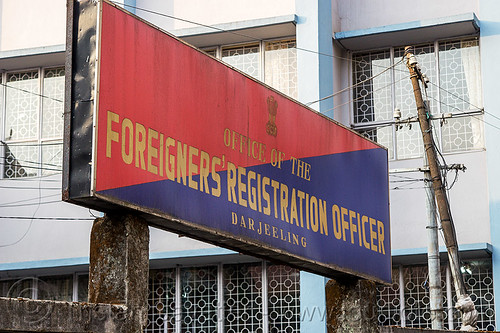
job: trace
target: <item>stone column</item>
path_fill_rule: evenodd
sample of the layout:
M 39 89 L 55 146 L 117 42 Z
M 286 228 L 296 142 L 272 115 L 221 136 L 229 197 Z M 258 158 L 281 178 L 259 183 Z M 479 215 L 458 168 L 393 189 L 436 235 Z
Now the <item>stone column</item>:
M 147 223 L 141 218 L 130 214 L 124 215 L 115 214 L 96 219 L 92 227 L 90 243 L 89 292 L 89 303 L 121 304 L 127 307 L 126 323 L 127 332 L 142 333 L 146 325 L 147 313 L 149 258 L 149 231 Z
M 327 324 L 327 329 L 328 333 L 378 333 L 379 329 L 377 320 L 376 293 L 376 287 L 375 283 L 371 281 L 353 278 L 348 280 L 329 280 L 326 285 Z

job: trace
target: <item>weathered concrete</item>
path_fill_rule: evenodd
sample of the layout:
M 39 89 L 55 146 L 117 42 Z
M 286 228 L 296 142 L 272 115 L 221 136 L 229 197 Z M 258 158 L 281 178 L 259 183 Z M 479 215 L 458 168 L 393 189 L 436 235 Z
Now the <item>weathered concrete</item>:
M 146 222 L 142 219 L 133 215 L 106 215 L 105 217 L 96 219 L 91 232 L 90 249 L 89 284 L 89 302 L 95 303 L 121 304 L 127 306 L 127 330 L 122 332 L 142 332 L 146 325 L 147 311 L 149 259 L 149 230 Z
M 11 298 L 0 298 L 0 332 L 10 332 L 14 331 L 21 332 L 91 332 L 99 333 L 116 332 L 126 332 L 127 325 L 126 318 L 127 308 L 121 305 L 99 304 L 80 303 L 68 302 L 35 300 Z
M 405 328 L 393 326 L 382 326 L 384 327 L 380 327 L 380 333 L 442 333 L 457 332 L 461 332 L 457 330 L 437 330 L 429 329 L 409 328 Z M 475 331 L 478 332 L 484 332 L 482 331 Z M 491 330 L 490 333 L 492 333 Z
M 453 332 L 453 329 L 452 331 L 448 330 L 438 330 L 426 329 L 410 328 L 406 328 L 391 326 L 382 326 L 384 327 L 380 327 L 380 333 L 438 333 Z
M 327 322 L 327 329 L 329 333 L 379 333 L 379 328 L 377 324 L 376 308 L 376 286 L 374 282 L 359 279 L 361 280 L 331 280 L 327 282 L 326 286 Z

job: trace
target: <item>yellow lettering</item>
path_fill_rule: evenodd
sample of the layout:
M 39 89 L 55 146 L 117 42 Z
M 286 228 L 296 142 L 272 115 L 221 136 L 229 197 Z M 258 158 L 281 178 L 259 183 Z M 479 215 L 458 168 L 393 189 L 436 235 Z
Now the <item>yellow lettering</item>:
M 369 222 L 368 217 L 363 215 L 362 218 L 362 223 L 363 241 L 363 246 L 364 244 L 365 248 L 370 249 L 370 245 L 367 241 L 366 239 L 366 235 L 365 230 L 366 232 L 365 224 Z
M 318 202 L 316 197 L 315 196 L 311 196 L 310 201 L 310 206 L 311 218 L 310 216 L 311 222 L 311 229 L 315 232 L 317 232 L 319 228 L 318 208 Z
M 154 139 L 158 139 L 158 132 L 150 128 L 148 128 L 148 148 L 147 161 L 148 165 L 147 168 L 148 172 L 150 172 L 154 174 L 158 174 L 158 170 L 157 166 L 152 164 L 152 158 L 157 158 L 158 156 L 158 149 L 152 145 L 152 140 Z
M 177 182 L 180 183 L 182 177 L 182 181 L 183 185 L 186 185 L 186 177 L 187 171 L 186 173 L 187 163 L 187 144 L 182 144 L 179 140 L 177 143 Z
M 211 194 L 216 197 L 220 197 L 221 193 L 221 180 L 220 176 L 216 171 L 216 166 L 221 164 L 221 159 L 218 157 L 214 156 L 212 159 L 211 169 L 211 173 L 212 179 L 217 185 L 217 187 L 213 188 L 212 187 Z
M 266 177 L 263 177 L 262 182 L 262 196 L 264 200 L 266 203 L 266 207 L 263 208 L 263 213 L 269 216 L 270 216 L 271 209 L 270 196 L 266 190 L 266 185 L 270 185 L 270 178 Z
M 298 215 L 296 201 L 296 191 L 294 187 L 292 190 L 291 200 L 290 219 L 290 223 L 293 224 L 295 219 L 295 223 L 298 227 L 299 226 Z
M 377 235 L 375 231 L 373 231 L 373 226 L 375 226 L 376 222 L 376 220 L 372 218 L 369 219 L 370 225 L 370 227 L 371 249 L 372 250 L 376 252 L 377 252 L 377 247 L 374 243 L 375 238 L 376 240 Z
M 227 162 L 227 183 L 228 201 L 231 202 L 238 203 L 235 190 L 236 182 L 236 168 L 234 164 L 230 162 Z
M 357 227 L 353 222 L 353 218 L 357 217 L 356 216 L 356 212 L 349 210 L 349 217 L 350 229 L 351 239 L 351 243 L 354 244 L 354 232 L 358 233 L 357 232 Z
M 343 207 L 341 207 L 341 213 L 342 227 L 343 241 L 346 241 L 346 237 L 345 232 L 346 229 L 349 229 L 349 224 L 347 220 L 345 220 L 345 217 L 348 213 L 347 209 Z
M 134 133 L 133 124 L 131 120 L 125 117 L 122 122 L 122 127 L 121 131 L 122 139 L 121 149 L 123 162 L 127 164 L 131 164 L 133 160 L 133 149 L 134 141 L 133 137 Z M 128 143 L 128 154 L 127 151 L 127 141 Z
M 108 110 L 107 115 L 107 134 L 106 153 L 106 157 L 111 158 L 111 141 L 118 142 L 119 138 L 118 132 L 113 131 L 112 128 L 112 123 L 118 123 L 119 121 L 119 115 Z
M 327 220 L 326 205 L 326 201 L 320 199 L 319 202 L 319 215 L 320 229 L 320 233 L 323 234 L 328 235 Z
M 334 234 L 335 238 L 339 239 L 339 241 L 342 237 L 342 233 L 341 220 L 339 207 L 337 205 L 333 205 L 332 208 L 332 214 L 333 222 Z
M 299 190 L 297 190 L 297 197 L 301 200 L 299 201 L 300 221 L 300 226 L 303 227 L 304 227 L 303 222 L 303 200 L 305 197 L 305 193 Z
M 278 218 L 278 211 L 277 202 L 278 204 L 277 192 L 279 188 L 280 183 L 274 180 L 271 180 L 271 186 L 273 187 L 274 201 L 274 212 L 275 218 Z
M 281 220 L 286 222 L 289 223 L 288 215 L 287 211 L 288 205 L 288 188 L 285 184 L 281 184 L 280 192 L 280 196 L 281 216 Z
M 135 149 L 135 166 L 138 167 L 143 168 L 141 169 L 146 170 L 144 152 L 146 148 L 146 131 L 145 127 L 141 124 L 140 123 L 136 123 L 135 140 L 136 138 Z
M 165 168 L 165 175 L 166 175 L 168 179 L 173 180 L 175 179 L 175 164 L 176 160 L 174 155 L 170 155 L 170 147 L 174 147 L 175 145 L 175 140 L 168 136 L 165 142 L 165 157 L 166 163 Z
M 248 199 L 248 203 L 250 208 L 256 211 L 257 209 L 257 201 L 256 188 L 251 184 L 252 180 L 256 180 L 256 174 L 254 171 L 250 170 L 251 171 L 248 171 L 247 179 Z
M 243 198 L 243 193 L 246 193 L 247 190 L 246 185 L 243 181 L 242 183 L 242 176 L 245 176 L 246 174 L 246 169 L 242 167 L 238 167 L 238 192 L 239 204 L 244 207 L 247 207 L 247 200 Z
M 189 146 L 189 161 L 188 180 L 188 184 L 190 188 L 197 190 L 198 188 L 198 183 L 192 179 L 192 176 L 198 173 L 198 167 L 197 165 L 193 163 L 193 156 L 198 156 L 199 151 L 196 147 Z
M 200 156 L 200 191 L 204 191 L 209 194 L 208 181 L 210 159 L 210 157 L 208 153 L 204 151 L 201 151 Z
M 385 254 L 384 239 L 384 226 L 383 222 L 379 221 L 377 221 L 378 240 L 378 244 L 379 252 L 383 254 Z

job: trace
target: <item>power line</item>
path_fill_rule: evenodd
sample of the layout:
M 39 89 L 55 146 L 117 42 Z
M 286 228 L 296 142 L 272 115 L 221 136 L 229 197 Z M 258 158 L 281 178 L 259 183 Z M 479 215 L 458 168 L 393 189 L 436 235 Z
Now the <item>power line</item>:
M 13 182 L 18 182 L 16 181 L 25 182 L 31 182 L 35 179 L 41 182 L 54 182 L 61 183 L 61 180 L 57 179 L 46 179 L 55 175 L 59 175 L 62 173 L 58 172 L 54 172 L 53 174 L 47 175 L 30 176 L 16 177 L 6 177 L 3 179 L 8 179 Z
M 204 27 L 222 32 L 224 32 L 258 41 L 263 41 L 263 39 L 253 36 L 242 33 L 236 31 L 228 30 L 218 27 L 189 20 L 159 12 L 149 9 L 121 3 L 111 0 L 114 4 L 146 12 L 152 14 L 180 21 L 187 23 Z M 331 54 L 329 54 L 312 50 L 299 47 L 296 46 L 295 49 L 319 55 L 357 63 L 363 63 L 363 61 L 359 61 L 352 59 Z M 371 64 L 375 67 L 385 68 L 386 67 L 381 65 Z
M 0 185 L 0 188 L 7 189 L 24 189 L 28 190 L 39 189 L 39 187 L 31 187 L 27 186 L 28 187 L 18 186 L 8 186 Z M 43 190 L 57 190 L 61 191 L 63 189 L 60 187 L 40 187 Z
M 23 143 L 11 142 L 7 142 L 0 140 L 0 144 L 1 144 L 8 147 L 33 147 L 52 146 L 57 146 L 62 145 L 65 143 L 63 142 L 52 142 L 32 143 Z
M 0 162 L 0 165 L 11 167 L 13 169 L 18 169 L 16 170 L 23 169 L 30 169 L 46 171 L 51 171 L 62 172 L 62 169 L 49 168 L 41 167 L 26 165 L 19 165 L 11 164 L 3 162 Z M 27 176 L 25 177 L 29 177 L 31 176 Z
M 33 217 L 13 216 L 0 216 L 0 219 L 7 219 L 28 220 L 45 220 L 66 221 L 92 221 L 95 219 L 93 218 L 84 218 L 56 217 Z
M 31 166 L 21 165 L 22 164 L 33 164 L 37 166 L 44 166 L 61 168 L 61 164 L 56 164 L 45 162 L 34 161 L 26 160 L 15 158 L 15 156 L 11 157 L 8 157 L 0 156 L 0 160 L 4 160 L 4 162 L 0 162 L 0 164 L 9 165 L 14 167 L 18 167 L 35 168 Z M 60 152 L 58 152 L 54 157 L 60 154 Z M 62 171 L 62 169 L 57 169 L 57 171 Z M 11 163 L 7 160 L 12 160 L 12 163 Z M 17 162 L 19 164 L 14 164 Z M 11 155 L 15 155 L 13 154 L 11 153 Z
M 44 98 L 56 101 L 57 102 L 63 103 L 64 101 L 59 99 L 44 95 L 27 90 L 9 85 L 4 83 L 0 83 L 0 85 L 4 86 L 5 87 L 17 90 L 22 92 L 31 94 Z
M 0 203 L 0 208 L 8 208 L 25 207 L 37 205 L 51 204 L 56 203 L 60 203 L 64 201 L 60 200 L 54 200 L 52 201 L 46 201 L 38 203 L 21 204 L 5 205 L 1 205 Z
M 43 196 L 39 196 L 34 198 L 28 199 L 24 199 L 8 202 L 0 203 L 0 206 L 13 204 L 21 202 L 24 202 L 36 200 L 43 198 L 47 198 L 56 196 L 59 194 L 51 194 L 49 195 Z
M 352 99 L 344 103 L 338 105 L 334 107 L 327 110 L 323 111 L 324 112 L 332 111 L 338 108 L 356 101 L 367 97 L 368 95 L 387 88 L 398 83 L 403 80 L 407 78 L 408 77 L 403 77 L 382 87 L 376 89 L 370 92 L 366 95 L 363 95 Z M 372 126 L 370 126 L 370 128 L 374 128 L 375 127 L 380 128 L 394 125 L 391 122 L 390 124 L 386 124 L 377 126 L 378 125 Z
M 366 79 L 356 83 L 343 89 L 332 94 L 319 99 L 305 104 L 305 105 L 309 106 L 313 104 L 333 97 L 339 94 L 347 91 L 359 85 L 361 85 L 367 82 L 372 80 L 398 65 L 398 64 L 403 61 L 401 59 L 400 61 L 386 68 L 379 73 L 376 74 Z
M 467 112 L 456 107 L 448 104 L 437 99 L 431 96 L 430 97 L 431 99 L 441 104 L 453 109 L 457 110 L 465 115 Z M 467 115 L 471 117 L 472 117 L 494 128 L 498 130 L 500 130 L 500 127 L 497 126 L 486 121 L 480 117 L 472 114 Z M 486 113 L 486 111 L 482 110 L 482 111 Z M 492 116 L 496 118 L 496 117 L 492 115 Z M 491 115 L 490 113 L 487 114 Z

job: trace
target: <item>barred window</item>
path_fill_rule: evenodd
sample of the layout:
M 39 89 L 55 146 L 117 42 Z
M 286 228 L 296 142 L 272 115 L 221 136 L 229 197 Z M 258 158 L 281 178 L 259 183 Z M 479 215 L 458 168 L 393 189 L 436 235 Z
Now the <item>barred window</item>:
M 295 39 L 280 39 L 248 44 L 234 45 L 227 45 L 207 48 L 204 51 L 215 57 L 219 52 L 221 60 L 249 75 L 264 82 L 274 88 L 294 98 L 298 98 L 297 81 L 297 66 L 296 43 Z
M 71 301 L 73 300 L 73 275 L 62 275 L 60 276 L 28 277 L 18 279 L 0 280 L 0 297 L 23 298 L 46 300 Z
M 227 63 L 252 76 L 258 79 L 260 78 L 260 49 L 259 44 L 251 44 L 247 45 L 228 47 L 222 47 L 222 60 Z
M 424 94 L 433 117 L 432 124 L 437 145 L 445 153 L 478 149 L 483 148 L 481 83 L 478 38 L 471 38 L 461 40 L 449 41 L 417 46 L 412 51 L 416 56 L 423 73 L 431 80 Z M 400 61 L 404 54 L 404 48 L 400 47 L 381 51 L 353 54 L 354 101 L 353 106 L 353 127 L 366 136 L 389 148 L 389 157 L 393 159 L 420 158 L 423 154 L 422 138 L 416 118 L 416 108 L 409 73 L 404 61 Z M 396 108 L 401 110 L 401 119 L 411 121 L 394 124 L 393 113 Z
M 389 286 L 382 285 L 378 286 L 377 304 L 378 310 L 378 321 L 380 325 L 394 325 L 417 328 L 431 328 L 432 324 L 427 266 L 406 266 L 393 269 L 392 276 L 393 284 Z M 495 331 L 494 303 L 492 265 L 491 260 L 486 259 L 463 261 L 461 268 L 468 292 L 478 312 L 478 326 L 480 330 L 489 331 Z M 456 298 L 450 271 L 445 265 L 441 265 L 441 280 L 443 299 L 443 323 L 446 329 L 458 329 L 461 325 L 461 319 L 460 312 L 455 308 Z
M 174 332 L 179 325 L 182 332 L 264 332 L 264 326 L 270 332 L 300 332 L 300 272 L 287 266 L 262 263 L 231 264 L 211 266 L 154 270 L 150 272 L 148 322 L 145 332 Z
M 64 68 L 39 68 L 41 69 L 12 73 L 7 73 L 2 76 L 2 89 L 4 98 L 5 116 L 3 146 L 3 177 L 8 178 L 28 177 L 51 174 L 61 170 L 62 160 L 63 105 L 64 91 Z

